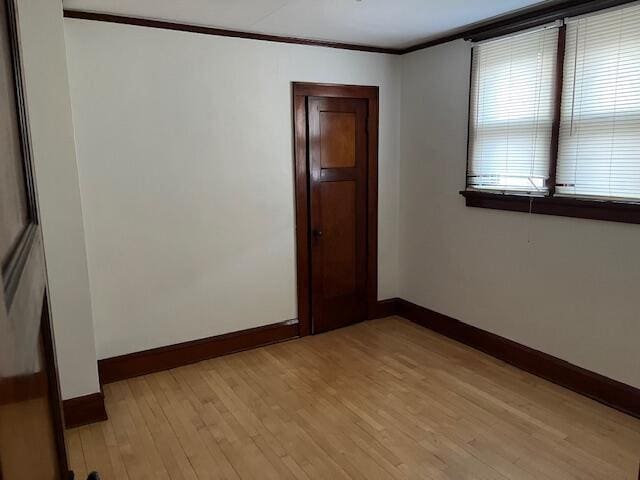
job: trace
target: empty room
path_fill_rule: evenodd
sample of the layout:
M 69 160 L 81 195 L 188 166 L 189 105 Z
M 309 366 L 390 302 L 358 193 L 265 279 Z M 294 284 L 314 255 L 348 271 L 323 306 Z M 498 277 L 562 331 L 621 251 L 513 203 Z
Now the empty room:
M 0 0 L 0 480 L 352 480 L 640 480 L 640 0 Z

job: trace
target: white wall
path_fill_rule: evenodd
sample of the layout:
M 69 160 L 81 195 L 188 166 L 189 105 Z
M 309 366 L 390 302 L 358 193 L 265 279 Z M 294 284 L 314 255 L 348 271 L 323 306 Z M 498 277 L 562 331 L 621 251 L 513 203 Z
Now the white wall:
M 380 299 L 398 296 L 632 385 L 640 386 L 639 322 L 640 298 L 635 294 L 640 283 L 640 226 L 596 221 L 467 208 L 458 192 L 464 188 L 470 47 L 462 40 L 400 57 L 234 39 L 67 19 L 65 27 L 98 357 L 106 357 L 257 326 L 296 317 L 290 81 L 306 81 L 380 85 L 381 91 L 380 144 Z
M 65 399 L 95 392 L 99 390 L 83 224 L 69 95 L 61 2 L 49 0 L 24 0 L 19 2 L 19 25 L 26 82 L 26 91 L 33 148 L 35 171 L 49 281 L 50 304 L 55 334 L 62 393 Z
M 400 105 L 400 57 L 218 37 L 88 21 L 67 19 L 65 23 L 72 100 L 80 173 L 98 357 L 102 358 L 296 318 L 294 205 L 291 110 L 291 81 L 304 81 L 380 85 L 379 299 L 397 295 L 398 168 Z
M 638 292 L 640 284 L 640 226 L 464 207 L 464 199 L 457 193 L 465 187 L 466 143 L 470 48 L 463 40 L 403 56 L 400 193 L 400 297 L 558 357 L 580 366 L 640 388 L 640 296 Z

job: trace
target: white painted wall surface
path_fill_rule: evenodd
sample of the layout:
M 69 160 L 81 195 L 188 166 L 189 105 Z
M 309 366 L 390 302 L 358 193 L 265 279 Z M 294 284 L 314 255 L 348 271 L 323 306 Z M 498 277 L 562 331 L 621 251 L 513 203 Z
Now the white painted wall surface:
M 67 51 L 86 233 L 98 359 L 296 318 L 294 202 L 291 108 L 291 81 L 304 81 L 380 85 L 379 212 L 379 299 L 397 295 L 398 169 L 401 71 L 399 57 L 330 49 L 225 38 L 79 20 L 65 19 Z
M 75 397 L 99 391 L 85 242 L 67 75 L 64 32 L 61 2 L 49 0 L 24 0 L 19 2 L 19 25 L 26 82 L 26 88 L 35 170 L 48 275 L 51 312 L 54 327 L 62 393 L 64 399 Z
M 458 193 L 465 185 L 470 46 L 462 40 L 403 56 L 402 100 L 402 161 L 400 169 L 400 297 L 631 385 L 640 388 L 640 297 L 638 293 L 640 282 L 640 226 L 598 221 L 469 208 Z

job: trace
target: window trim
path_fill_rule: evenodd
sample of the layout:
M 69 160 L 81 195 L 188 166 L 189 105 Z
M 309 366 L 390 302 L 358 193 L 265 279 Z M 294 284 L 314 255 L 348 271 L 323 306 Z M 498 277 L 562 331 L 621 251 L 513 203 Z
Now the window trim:
M 468 114 L 467 135 L 467 153 L 465 179 L 465 189 L 459 193 L 465 198 L 467 207 L 472 207 L 541 214 L 635 224 L 640 224 L 640 202 L 604 199 L 590 199 L 556 195 L 557 161 L 558 163 L 562 95 L 564 76 L 564 63 L 566 48 L 566 25 L 564 22 L 559 28 L 554 88 L 554 115 L 550 148 L 549 176 L 546 195 L 538 196 L 529 194 L 501 193 L 470 188 L 468 183 L 471 122 L 471 116 Z M 471 106 L 473 67 L 473 49 L 472 47 L 469 89 L 469 113 Z M 625 4 L 633 2 L 623 1 L 611 3 Z M 604 10 L 612 6 L 609 5 L 598 10 Z
M 475 207 L 536 214 L 541 214 L 558 216 L 636 224 L 640 224 L 640 203 L 619 202 L 608 200 L 583 199 L 574 197 L 554 196 L 535 196 L 508 194 L 499 194 L 474 190 L 464 190 L 459 193 L 465 198 L 467 207 Z

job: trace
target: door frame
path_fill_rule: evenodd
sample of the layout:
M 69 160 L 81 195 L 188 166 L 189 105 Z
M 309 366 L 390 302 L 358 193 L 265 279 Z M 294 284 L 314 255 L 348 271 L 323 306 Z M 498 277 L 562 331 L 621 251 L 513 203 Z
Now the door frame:
M 307 115 L 308 109 L 308 97 L 324 97 L 366 99 L 368 107 L 367 124 L 367 233 L 366 319 L 374 318 L 377 306 L 378 264 L 378 126 L 379 118 L 379 87 L 320 83 L 292 82 L 293 131 L 296 231 L 297 292 L 299 335 L 303 337 L 312 333 L 311 303 L 311 274 L 310 187 Z
M 33 248 L 42 248 L 43 243 L 33 161 L 33 152 L 27 104 L 18 16 L 17 0 L 0 0 L 5 3 L 14 81 L 14 92 L 18 119 L 28 217 L 28 224 L 24 229 L 5 264 L 1 265 L 2 273 L 0 280 L 0 287 L 4 289 L 5 300 L 10 306 Z M 42 372 L 24 377 L 16 377 L 11 384 L 14 401 L 23 401 L 40 394 L 43 386 L 47 388 L 55 447 L 60 479 L 73 478 L 68 462 L 61 391 L 54 335 L 50 308 L 45 260 L 44 289 L 40 314 L 40 333 L 42 341 L 44 368 Z

